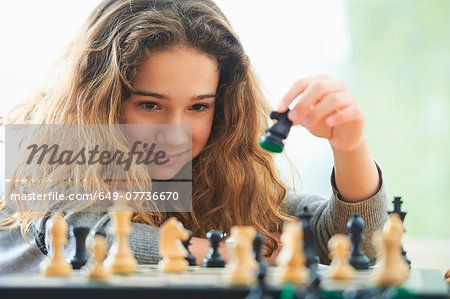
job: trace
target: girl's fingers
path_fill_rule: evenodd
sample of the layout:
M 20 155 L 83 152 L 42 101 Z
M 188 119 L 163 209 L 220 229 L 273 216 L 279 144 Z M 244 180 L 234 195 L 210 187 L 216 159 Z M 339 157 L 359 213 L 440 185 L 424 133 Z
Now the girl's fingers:
M 291 102 L 304 91 L 311 82 L 315 80 L 326 79 L 327 77 L 323 75 L 319 75 L 315 76 L 307 77 L 297 80 L 288 91 L 278 104 L 277 108 L 277 112 L 281 113 L 286 111 L 288 108 Z
M 331 127 L 336 127 L 348 122 L 360 120 L 364 120 L 364 116 L 359 106 L 355 103 L 338 112 L 334 114 L 333 114 L 326 119 L 326 123 Z
M 352 103 L 356 103 L 354 96 L 348 92 L 338 92 L 336 93 L 332 93 L 324 97 L 311 111 L 301 122 L 301 124 L 306 126 L 314 123 L 323 119 L 323 118 L 332 114 L 339 110 L 343 110 L 347 107 L 351 105 Z
M 319 80 L 312 82 L 308 85 L 304 91 L 302 98 L 292 110 L 289 114 L 291 114 L 289 118 L 294 124 L 298 124 L 303 120 L 318 103 L 322 99 L 327 95 L 331 93 L 334 93 L 347 90 L 345 84 L 341 81 L 333 79 L 327 79 L 323 80 Z

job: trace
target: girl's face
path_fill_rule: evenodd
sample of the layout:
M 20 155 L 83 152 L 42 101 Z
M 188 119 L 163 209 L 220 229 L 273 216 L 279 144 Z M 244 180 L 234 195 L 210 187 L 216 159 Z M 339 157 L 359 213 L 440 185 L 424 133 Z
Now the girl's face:
M 185 153 L 172 158 L 169 156 L 170 161 L 164 167 L 158 166 L 158 177 L 152 176 L 157 179 L 170 179 L 188 162 L 198 156 L 205 146 L 209 137 L 214 116 L 215 98 L 219 80 L 219 73 L 218 64 L 215 58 L 194 48 L 176 45 L 166 50 L 151 53 L 138 69 L 133 86 L 136 92 L 123 103 L 123 124 L 189 124 L 192 128 L 192 134 L 181 128 L 171 129 L 155 137 L 157 145 L 163 149 L 168 156 L 185 152 Z M 189 138 L 192 137 L 192 151 L 186 151 L 191 145 Z

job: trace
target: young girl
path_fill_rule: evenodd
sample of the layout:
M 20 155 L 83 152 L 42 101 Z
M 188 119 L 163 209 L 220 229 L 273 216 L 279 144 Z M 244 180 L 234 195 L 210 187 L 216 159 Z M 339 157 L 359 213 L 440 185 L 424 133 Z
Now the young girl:
M 299 94 L 304 95 L 288 115 L 294 126 L 300 124 L 316 136 L 328 139 L 333 151 L 335 163 L 331 178 L 333 194 L 329 200 L 312 194 L 297 196 L 286 189 L 274 164 L 274 155 L 260 148 L 258 142 L 269 125 L 268 118 L 271 109 L 265 100 L 257 79 L 241 44 L 220 9 L 211 0 L 104 0 L 92 13 L 62 59 L 63 72 L 55 78 L 53 84 L 37 91 L 8 123 L 48 124 L 188 124 L 192 127 L 192 179 L 192 213 L 134 213 L 129 243 L 139 263 L 158 263 L 158 227 L 170 216 L 176 216 L 194 235 L 191 250 L 200 262 L 208 250 L 208 242 L 205 238 L 206 232 L 215 228 L 228 234 L 232 225 L 252 225 L 266 237 L 266 257 L 274 257 L 279 249 L 279 235 L 283 221 L 288 220 L 305 204 L 313 214 L 312 222 L 319 244 L 319 255 L 322 263 L 328 263 L 327 241 L 335 233 L 347 233 L 346 224 L 352 213 L 359 212 L 366 224 L 363 248 L 370 258 L 375 257 L 370 235 L 383 224 L 386 218 L 387 202 L 380 171 L 370 154 L 363 136 L 364 117 L 353 96 L 342 82 L 322 75 L 299 79 L 280 101 L 277 110 L 282 113 Z M 42 215 L 10 213 L 4 207 L 1 222 L 3 228 L 11 231 L 0 231 L 2 254 L 0 258 L 0 273 L 35 270 L 49 248 L 49 243 L 45 233 L 47 217 Z M 70 225 L 108 230 L 110 225 L 109 216 L 105 213 L 86 212 L 65 213 L 65 218 Z M 174 149 L 172 159 L 179 159 L 184 136 L 170 135 L 163 141 Z M 20 231 L 30 241 L 31 247 L 20 235 Z

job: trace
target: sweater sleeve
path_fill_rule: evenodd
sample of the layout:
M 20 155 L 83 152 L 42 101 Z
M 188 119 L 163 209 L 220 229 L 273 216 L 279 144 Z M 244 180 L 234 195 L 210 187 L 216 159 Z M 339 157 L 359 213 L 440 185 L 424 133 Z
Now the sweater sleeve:
M 128 237 L 129 244 L 139 264 L 154 264 L 158 262 L 160 258 L 158 253 L 159 229 L 146 224 L 132 222 L 131 227 L 132 231 Z M 93 231 L 102 231 L 106 233 L 109 246 L 112 244 L 114 237 L 110 218 L 108 213 L 78 212 L 67 214 L 64 218 L 68 224 L 75 227 L 80 226 L 89 227 Z M 46 248 L 50 248 L 49 238 L 46 237 L 48 229 L 45 219 L 41 219 L 38 225 L 38 231 L 46 231 L 43 242 Z M 69 256 L 74 253 L 75 241 L 71 236 L 67 245 L 65 248 L 65 255 Z
M 327 245 L 329 240 L 336 233 L 347 234 L 348 232 L 346 224 L 353 213 L 359 213 L 365 222 L 365 227 L 363 233 L 365 238 L 361 244 L 363 250 L 370 259 L 375 259 L 375 249 L 372 243 L 372 239 L 374 232 L 382 228 L 387 219 L 388 202 L 388 198 L 380 167 L 377 165 L 381 183 L 378 192 L 371 197 L 356 203 L 352 202 L 347 202 L 341 199 L 335 183 L 334 168 L 331 177 L 331 184 L 333 193 L 330 199 L 316 195 L 306 194 L 299 196 L 295 196 L 291 193 L 286 197 L 288 210 L 288 214 L 295 215 L 305 204 L 313 215 L 311 219 L 311 225 L 315 229 L 318 245 L 320 261 L 325 264 L 330 264 Z
M 40 264 L 46 258 L 47 250 L 51 245 L 46 232 L 48 230 L 46 218 L 41 218 L 33 222 L 32 229 L 27 236 L 28 243 L 22 235 L 18 227 L 8 230 L 0 230 L 0 249 L 2 253 L 0 256 L 0 275 L 23 273 L 36 273 L 40 271 Z M 129 244 L 139 264 L 148 264 L 157 263 L 160 259 L 158 252 L 159 229 L 146 224 L 136 223 L 131 223 L 132 232 L 129 236 Z M 112 242 L 111 222 L 107 213 L 76 212 L 66 215 L 65 218 L 69 225 L 89 227 L 93 232 L 98 230 L 107 232 L 107 240 L 110 245 Z M 67 259 L 73 254 L 75 247 L 75 240 L 69 237 L 69 241 L 64 249 Z
M 38 249 L 32 236 L 28 236 L 29 243 L 27 243 L 21 234 L 20 228 L 17 227 L 9 230 L 0 230 L 0 276 L 10 274 L 39 272 L 39 264 L 45 259 L 45 255 Z M 0 218 L 2 218 L 1 213 Z

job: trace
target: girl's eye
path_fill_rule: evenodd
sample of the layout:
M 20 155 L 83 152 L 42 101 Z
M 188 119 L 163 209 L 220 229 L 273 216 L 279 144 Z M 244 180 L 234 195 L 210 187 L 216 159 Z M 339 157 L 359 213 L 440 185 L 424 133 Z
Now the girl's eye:
M 157 108 L 157 103 L 153 102 L 142 102 L 144 103 L 140 103 L 139 105 L 146 110 L 150 110 L 151 111 L 155 110 L 156 106 Z
M 209 109 L 209 106 L 205 104 L 196 104 L 192 106 L 191 105 L 192 110 L 197 112 L 201 112 L 206 110 Z

